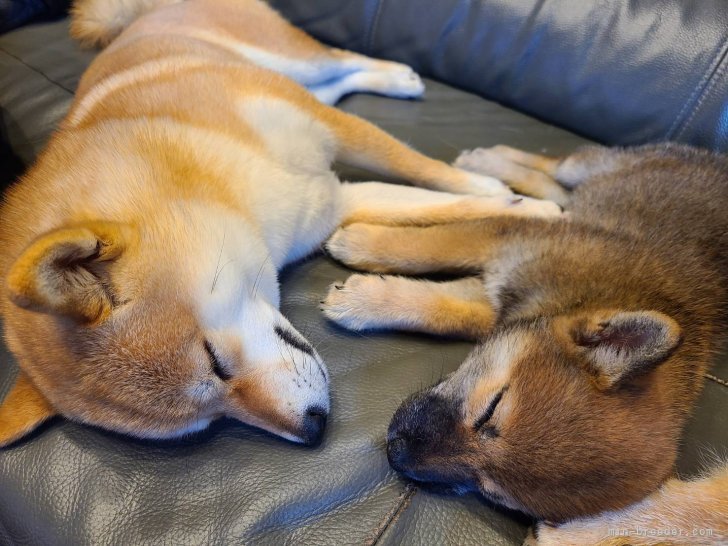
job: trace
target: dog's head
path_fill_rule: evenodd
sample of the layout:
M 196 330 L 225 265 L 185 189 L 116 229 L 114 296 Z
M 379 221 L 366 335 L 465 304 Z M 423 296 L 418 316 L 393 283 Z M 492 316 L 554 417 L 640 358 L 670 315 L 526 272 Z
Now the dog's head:
M 626 312 L 606 310 L 590 314 L 517 323 L 497 331 L 474 350 L 459 369 L 442 382 L 406 400 L 395 414 L 388 432 L 388 457 L 393 468 L 418 481 L 445 483 L 457 490 L 477 490 L 495 502 L 545 520 L 558 521 L 621 507 L 644 498 L 670 474 L 675 458 L 681 418 L 670 409 L 673 390 L 657 366 L 672 356 L 681 339 L 677 322 L 659 312 Z
M 205 428 L 212 420 L 225 415 L 307 445 L 320 441 L 329 409 L 328 374 L 319 354 L 278 311 L 279 293 L 275 267 L 260 238 L 245 222 L 223 207 L 213 209 L 187 204 L 158 213 L 165 221 L 152 218 L 140 225 L 107 222 L 84 222 L 48 232 L 35 239 L 12 264 L 6 277 L 5 327 L 7 340 L 22 369 L 15 387 L 0 406 L 0 446 L 22 437 L 46 418 L 57 413 L 74 420 L 139 437 L 170 438 Z

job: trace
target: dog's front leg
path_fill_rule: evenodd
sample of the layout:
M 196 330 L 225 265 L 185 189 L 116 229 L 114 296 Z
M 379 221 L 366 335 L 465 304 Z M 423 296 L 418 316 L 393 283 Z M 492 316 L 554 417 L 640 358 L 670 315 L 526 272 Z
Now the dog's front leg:
M 338 229 L 325 245 L 327 252 L 334 258 L 351 268 L 366 272 L 412 275 L 418 275 L 431 273 L 476 274 L 483 270 L 483 265 L 504 240 L 493 233 L 495 228 L 490 221 L 462 222 L 425 227 L 403 226 L 388 226 L 360 223 L 351 224 Z
M 344 183 L 342 189 L 342 225 L 358 222 L 385 225 L 418 225 L 423 226 L 503 216 L 558 218 L 562 216 L 562 209 L 553 202 L 511 195 L 490 197 L 449 193 L 378 182 L 363 182 L 359 183 Z
M 326 249 L 334 258 L 355 269 L 380 273 L 423 274 L 436 272 L 473 274 L 482 271 L 483 265 L 503 243 L 515 237 L 532 236 L 541 237 L 561 216 L 558 207 L 549 202 L 517 198 L 485 198 L 457 195 L 378 183 L 344 184 L 343 191 L 343 227 L 336 231 L 326 244 Z
M 433 282 L 393 276 L 355 274 L 349 277 L 345 283 L 338 282 L 333 284 L 321 306 L 324 313 L 329 319 L 348 329 L 357 330 L 383 329 L 410 331 L 472 339 L 476 339 L 486 334 L 493 326 L 496 314 L 487 298 L 482 281 L 478 276 L 447 282 Z

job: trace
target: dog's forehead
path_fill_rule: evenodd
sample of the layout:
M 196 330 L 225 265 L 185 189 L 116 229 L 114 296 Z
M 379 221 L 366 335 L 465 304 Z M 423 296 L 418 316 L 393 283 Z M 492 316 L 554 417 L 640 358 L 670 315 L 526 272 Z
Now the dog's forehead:
M 475 382 L 485 380 L 495 383 L 506 383 L 515 363 L 531 351 L 536 337 L 527 329 L 513 329 L 496 334 L 480 344 L 467 358 L 463 367 L 467 375 L 465 379 L 470 382 Z

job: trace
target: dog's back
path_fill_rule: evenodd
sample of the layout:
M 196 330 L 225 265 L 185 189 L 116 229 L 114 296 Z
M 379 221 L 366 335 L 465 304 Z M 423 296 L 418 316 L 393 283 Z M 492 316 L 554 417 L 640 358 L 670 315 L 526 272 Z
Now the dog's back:
M 504 256 L 519 263 L 502 282 L 499 293 L 503 303 L 500 316 L 503 322 L 601 309 L 654 310 L 675 318 L 682 328 L 682 341 L 675 357 L 655 371 L 671 388 L 672 405 L 682 416 L 691 407 L 702 385 L 702 374 L 708 366 L 710 355 L 719 348 L 726 318 L 728 297 L 728 159 L 705 151 L 674 145 L 661 145 L 621 150 L 588 147 L 562 161 L 555 174 L 558 181 L 567 187 L 573 187 L 570 207 L 573 221 L 540 229 L 515 230 L 517 241 L 504 247 Z M 496 259 L 486 267 L 500 269 L 504 260 Z
M 590 148 L 565 160 L 558 169 L 557 176 L 567 185 L 582 173 L 572 172 L 576 164 L 581 164 L 577 168 L 592 168 L 594 172 L 574 191 L 572 209 L 575 215 L 594 225 L 630 235 L 639 240 L 652 252 L 667 257 L 673 263 L 684 263 L 685 254 L 675 251 L 690 249 L 719 267 L 724 277 L 728 274 L 728 158 L 691 147 L 665 144 L 620 150 L 610 150 L 603 148 Z

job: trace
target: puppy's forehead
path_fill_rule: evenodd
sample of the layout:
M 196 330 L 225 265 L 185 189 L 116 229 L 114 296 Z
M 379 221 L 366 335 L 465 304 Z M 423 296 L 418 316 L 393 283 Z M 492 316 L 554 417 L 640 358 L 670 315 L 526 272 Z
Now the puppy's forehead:
M 456 396 L 463 401 L 475 403 L 485 397 L 499 390 L 508 383 L 516 363 L 526 357 L 532 352 L 535 342 L 535 335 L 527 329 L 514 329 L 497 334 L 480 344 L 472 351 L 463 364 L 456 372 L 451 380 L 442 384 L 441 393 L 448 396 Z

